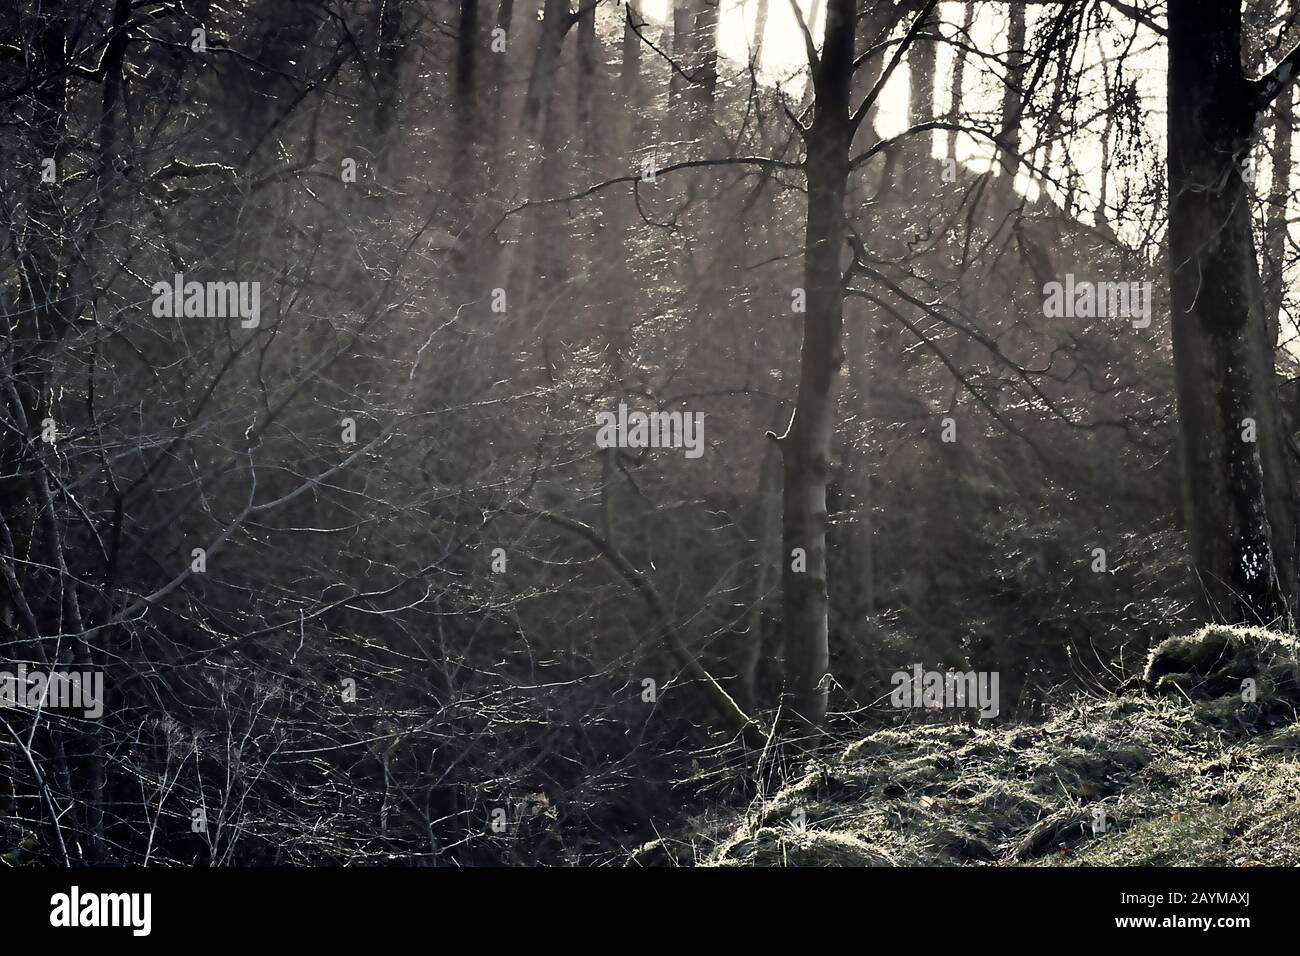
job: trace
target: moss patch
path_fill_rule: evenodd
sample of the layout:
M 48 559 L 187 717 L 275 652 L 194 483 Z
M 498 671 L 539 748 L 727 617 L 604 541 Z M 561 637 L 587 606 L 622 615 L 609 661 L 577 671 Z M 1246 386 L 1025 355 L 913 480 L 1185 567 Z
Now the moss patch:
M 1175 695 L 1195 705 L 1199 718 L 1218 727 L 1253 735 L 1263 729 L 1295 723 L 1300 707 L 1300 644 L 1290 637 L 1256 628 L 1218 626 L 1206 626 L 1191 636 L 1170 638 L 1152 650 L 1143 679 L 1153 693 Z
M 1044 724 L 1001 727 L 933 725 L 885 729 L 848 745 L 839 756 L 812 764 L 805 774 L 734 821 L 711 846 L 701 847 L 697 861 L 706 865 L 1179 865 L 1289 865 L 1300 861 L 1300 731 L 1295 722 L 1300 699 L 1300 649 L 1292 638 L 1259 629 L 1207 627 L 1190 636 L 1170 639 L 1153 650 L 1144 675 L 1147 692 L 1082 702 L 1060 709 Z M 1254 681 L 1254 700 L 1241 692 L 1246 680 Z

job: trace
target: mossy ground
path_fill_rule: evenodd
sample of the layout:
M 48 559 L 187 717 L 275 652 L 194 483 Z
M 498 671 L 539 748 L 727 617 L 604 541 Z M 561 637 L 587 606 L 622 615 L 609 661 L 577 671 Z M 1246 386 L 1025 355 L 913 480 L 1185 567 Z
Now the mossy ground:
M 806 774 L 720 828 L 712 840 L 663 840 L 637 851 L 633 863 L 668 862 L 712 865 L 871 866 L 910 865 L 1300 865 L 1300 659 L 1294 639 L 1259 629 L 1208 627 L 1190 636 L 1169 639 L 1151 653 L 1143 688 L 1114 698 L 1076 702 L 1040 724 L 996 727 L 933 724 L 881 730 L 846 747 L 837 757 L 809 765 Z M 1254 699 L 1241 691 L 1246 678 L 1254 681 Z M 1094 827 L 1101 809 L 1105 814 L 1105 829 Z

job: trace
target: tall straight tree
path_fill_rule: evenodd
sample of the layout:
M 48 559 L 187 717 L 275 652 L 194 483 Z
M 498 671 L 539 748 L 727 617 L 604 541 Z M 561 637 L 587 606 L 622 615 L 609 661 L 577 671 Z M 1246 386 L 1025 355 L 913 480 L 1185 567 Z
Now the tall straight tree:
M 1210 615 L 1231 621 L 1265 622 L 1293 618 L 1297 584 L 1297 524 L 1295 487 L 1282 426 L 1264 298 L 1252 232 L 1248 162 L 1263 110 L 1291 84 L 1300 54 L 1293 50 L 1273 71 L 1256 80 L 1247 77 L 1241 63 L 1241 3 L 1206 3 L 1195 0 L 1170 0 L 1168 11 L 1168 144 L 1170 277 L 1175 370 L 1182 445 L 1185 509 L 1194 563 Z
M 961 44 L 955 46 L 953 53 L 954 57 L 949 105 L 947 120 L 954 126 L 947 133 L 947 146 L 945 155 L 956 160 L 957 124 L 961 115 L 962 99 L 965 83 L 965 74 L 968 54 L 966 45 L 969 41 L 974 19 L 974 3 L 965 3 L 962 28 L 960 34 Z
M 815 101 L 812 125 L 805 131 L 808 205 L 805 240 L 805 278 L 806 308 L 795 411 L 791 426 L 781 441 L 784 467 L 784 616 L 787 705 L 792 713 L 815 727 L 822 725 L 827 710 L 827 686 L 824 679 L 829 666 L 826 534 L 827 524 L 826 488 L 834 423 L 835 387 L 843 360 L 841 340 L 844 294 L 840 261 L 845 241 L 844 207 L 853 129 L 850 102 L 856 16 L 854 0 L 830 0 L 821 55 L 812 64 Z
M 1026 16 L 1024 4 L 1014 3 L 1008 8 L 1007 67 L 1001 114 L 1001 128 L 998 143 L 1002 154 L 1001 158 L 1003 175 L 1014 176 L 1018 165 L 1020 142 L 1021 115 L 1024 109 L 1025 92 L 1024 87 L 1026 68 L 1025 56 Z
M 468 234 L 482 186 L 478 140 L 481 128 L 478 103 L 479 0 L 461 0 L 457 32 L 456 61 L 453 104 L 455 123 L 453 189 L 456 195 L 457 215 L 456 228 L 461 239 L 456 262 L 458 275 L 465 277 L 467 289 L 476 290 L 478 282 L 476 274 L 477 256 L 464 254 L 472 245 L 472 238 Z
M 377 37 L 375 80 L 379 93 L 372 116 L 373 129 L 378 137 L 387 137 L 395 125 L 399 93 L 402 87 L 401 80 L 402 61 L 405 53 L 403 39 L 403 8 L 401 0 L 384 0 L 376 9 L 377 24 L 375 30 Z
M 695 97 L 698 102 L 697 121 L 702 121 L 712 116 L 716 94 L 718 74 L 717 66 L 718 58 L 719 0 L 699 0 L 694 23 L 694 35 Z
M 491 102 L 491 114 L 488 118 L 489 156 L 492 167 L 492 193 L 498 192 L 504 179 L 503 132 L 504 122 L 503 118 L 504 92 L 507 78 L 506 67 L 506 57 L 494 48 Z M 499 0 L 493 36 L 493 43 L 505 43 L 511 31 L 515 0 Z
M 690 80 L 691 72 L 694 61 L 693 32 L 693 15 L 691 0 L 672 0 L 672 71 L 669 83 L 669 109 L 675 109 L 683 103 Z
M 1295 91 L 1293 87 L 1281 92 L 1275 105 L 1273 131 L 1271 188 L 1269 197 L 1264 234 L 1265 256 L 1264 288 L 1269 341 L 1276 346 L 1280 329 L 1280 315 L 1284 297 L 1287 236 L 1289 226 L 1287 213 L 1291 190 L 1291 179 L 1294 166 L 1292 156 L 1295 115 L 1294 103 Z
M 926 4 L 886 69 L 856 111 L 851 108 L 857 16 L 855 0 L 829 0 L 821 54 L 807 41 L 814 95 L 812 123 L 803 132 L 806 149 L 804 165 L 808 199 L 804 254 L 806 308 L 794 415 L 786 435 L 780 438 L 784 466 L 783 519 L 786 706 L 793 717 L 819 729 L 827 711 L 829 652 L 827 565 L 827 485 L 835 420 L 836 392 L 844 355 L 842 340 L 846 241 L 845 204 L 853 136 L 917 32 L 922 19 L 936 6 L 935 0 Z M 895 12 L 895 3 L 880 1 L 873 9 Z

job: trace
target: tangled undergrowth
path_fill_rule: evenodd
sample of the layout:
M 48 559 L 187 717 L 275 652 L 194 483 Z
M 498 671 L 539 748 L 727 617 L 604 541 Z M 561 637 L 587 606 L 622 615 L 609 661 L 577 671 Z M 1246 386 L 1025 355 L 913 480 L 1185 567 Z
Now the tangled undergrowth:
M 801 777 L 731 821 L 711 840 L 700 834 L 663 838 L 636 851 L 632 865 L 677 864 L 779 866 L 997 865 L 1300 865 L 1300 656 L 1296 640 L 1266 630 L 1210 626 L 1189 636 L 1170 638 L 1152 651 L 1141 685 L 1108 699 L 1077 701 L 1040 724 L 992 727 L 930 723 L 881 730 L 848 745 L 837 758 L 812 763 Z

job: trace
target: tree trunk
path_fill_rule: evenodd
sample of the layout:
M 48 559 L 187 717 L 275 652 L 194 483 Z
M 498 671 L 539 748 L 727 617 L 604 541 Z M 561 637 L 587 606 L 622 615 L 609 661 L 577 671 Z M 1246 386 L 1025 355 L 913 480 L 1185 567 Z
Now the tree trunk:
M 1275 115 L 1271 186 L 1264 233 L 1265 250 L 1264 297 L 1269 343 L 1275 348 L 1278 340 L 1280 325 L 1280 315 L 1285 289 L 1284 271 L 1286 262 L 1287 212 L 1290 195 L 1290 181 L 1293 168 L 1292 153 L 1294 120 L 1294 87 L 1283 91 L 1276 104 Z
M 673 63 L 669 83 L 669 113 L 675 113 L 682 106 L 685 99 L 694 62 L 694 54 L 692 42 L 693 34 L 693 18 L 690 4 L 692 0 L 672 0 L 672 59 Z
M 874 4 L 862 17 L 862 24 L 855 36 L 856 55 L 861 58 L 869 49 L 884 42 L 903 17 L 906 9 L 901 5 Z M 892 48 L 888 48 L 887 52 L 877 51 L 857 67 L 851 80 L 851 93 L 853 100 L 866 99 L 882 74 Z M 855 133 L 854 153 L 880 139 L 874 124 L 880 105 L 879 98 L 868 111 L 863 121 Z
M 948 116 L 948 121 L 953 124 L 957 123 L 961 116 L 961 107 L 965 72 L 967 61 L 967 50 L 963 47 L 954 47 L 953 54 L 955 58 Z M 974 3 L 967 2 L 964 6 L 963 32 L 959 35 L 964 43 L 968 41 L 974 21 Z M 958 133 L 951 129 L 947 134 L 947 142 L 946 157 L 956 160 L 956 144 Z
M 909 99 L 909 126 L 929 121 L 934 118 L 934 101 L 937 46 L 931 35 L 937 31 L 940 18 L 937 11 L 931 13 L 922 29 L 926 35 L 917 36 L 908 52 L 910 94 Z M 922 141 L 928 143 L 929 137 L 923 137 Z
M 761 68 L 762 57 L 769 16 L 770 0 L 757 0 L 756 16 L 752 42 L 750 46 L 749 67 L 751 75 Z
M 781 442 L 784 466 L 783 539 L 786 705 L 791 714 L 819 729 L 827 710 L 828 610 L 826 566 L 827 488 L 835 405 L 835 391 L 843 358 L 841 340 L 844 293 L 841 260 L 845 240 L 844 203 L 847 186 L 851 137 L 850 98 L 855 29 L 854 0 L 831 0 L 828 8 L 813 121 L 807 133 L 806 169 L 808 198 L 805 250 L 806 311 L 795 412 L 790 430 Z M 807 563 L 803 571 L 792 555 L 799 553 Z
M 503 137 L 504 90 L 506 82 L 507 53 L 495 53 L 492 58 L 495 65 L 491 97 L 491 114 L 489 118 L 489 156 L 492 168 L 492 192 L 497 193 L 503 180 L 505 163 Z M 500 0 L 495 26 L 508 41 L 513 17 L 514 0 Z
M 457 123 L 458 148 L 462 160 L 472 156 L 472 145 L 476 138 L 478 125 L 477 106 L 477 51 L 479 46 L 478 25 L 478 0 L 461 0 L 457 40 L 457 52 L 455 82 L 455 104 Z
M 568 0 L 544 0 L 540 37 L 525 96 L 518 141 L 522 149 L 516 180 L 525 184 L 525 199 L 534 200 L 548 197 L 547 186 L 558 178 L 559 148 L 562 142 L 554 104 L 554 92 L 565 39 L 576 21 L 569 11 Z M 538 329 L 538 317 L 531 308 L 538 283 L 538 272 L 554 273 L 563 256 L 555 235 L 545 236 L 546 221 L 553 222 L 558 209 L 544 206 L 540 220 L 528 221 L 526 213 L 516 214 L 503 229 L 503 249 L 496 271 L 498 283 L 509 295 L 511 321 L 498 324 L 498 352 L 505 355 L 526 342 Z M 535 227 L 531 235 L 524 231 L 528 225 Z M 539 367 L 549 364 L 543 354 Z
M 377 12 L 378 20 L 376 29 L 378 48 L 376 59 L 376 82 L 380 91 L 374 107 L 374 133 L 379 140 L 386 140 L 394 129 L 398 107 L 398 96 L 402 83 L 402 3 L 398 0 L 384 0 Z M 381 156 L 382 165 L 387 165 L 387 156 Z
M 699 0 L 694 22 L 695 98 L 698 110 L 693 118 L 697 128 L 701 128 L 713 115 L 718 75 L 717 69 L 718 53 L 719 0 Z
M 847 613 L 850 626 L 860 629 L 868 625 L 874 612 L 875 583 L 872 515 L 870 425 L 872 418 L 872 405 L 870 397 L 873 357 L 871 328 L 872 316 L 865 303 L 859 302 L 847 333 L 849 374 L 848 417 L 857 421 L 861 427 L 843 435 L 845 506 L 843 510 L 852 516 L 844 532 L 849 545 L 844 564 L 852 575 Z
M 544 0 L 542 32 L 526 91 L 520 139 L 526 148 L 540 142 L 543 126 L 548 112 L 546 108 L 550 100 L 565 38 L 573 23 L 566 0 Z
M 917 35 L 908 51 L 909 79 L 909 126 L 931 121 L 934 117 L 934 100 L 937 51 L 935 42 L 927 35 Z M 905 140 L 907 155 L 902 187 L 909 192 L 917 185 L 918 179 L 929 167 L 934 133 L 925 133 Z M 937 30 L 940 19 L 937 9 L 928 16 L 922 28 L 925 34 L 932 34 Z
M 589 163 L 594 163 L 597 158 L 598 130 L 595 118 L 595 108 L 597 85 L 597 66 L 601 53 L 596 29 L 595 6 L 590 6 L 582 11 L 578 24 L 577 53 L 578 66 L 576 112 L 577 133 L 582 139 L 582 158 Z M 596 169 L 589 166 L 587 171 L 590 176 L 596 175 Z
M 1021 115 L 1024 107 L 1024 99 L 1026 22 L 1024 4 L 1011 4 L 1008 12 L 1009 16 L 1006 83 L 1003 94 L 1001 131 L 999 137 L 1003 176 L 1014 177 L 1019 161 Z
M 1269 622 L 1288 616 L 1296 585 L 1296 531 L 1293 482 L 1280 424 L 1279 401 L 1251 227 L 1250 188 L 1242 176 L 1257 118 L 1250 85 L 1240 65 L 1241 19 L 1239 4 L 1205 4 L 1192 0 L 1171 0 L 1169 7 L 1168 139 L 1170 276 L 1175 369 L 1182 444 L 1185 507 L 1194 563 L 1210 615 L 1230 621 Z M 1252 420 L 1257 441 L 1242 440 Z
M 453 260 L 458 283 L 464 291 L 462 295 L 471 301 L 479 298 L 478 252 L 474 234 L 479 231 L 474 226 L 483 183 L 478 144 L 481 127 L 478 103 L 479 0 L 461 0 L 457 39 L 457 51 L 453 105 L 455 125 L 454 162 L 452 176 L 455 209 L 454 230 L 460 241 Z
M 1294 87 L 1288 87 L 1277 97 L 1272 109 L 1271 185 L 1267 199 L 1263 232 L 1262 278 L 1264 290 L 1264 305 L 1271 344 L 1276 348 L 1285 286 L 1284 272 L 1288 226 L 1286 217 L 1290 194 L 1290 181 L 1293 168 L 1292 155 L 1294 124 Z M 1243 61 L 1251 75 L 1259 73 L 1266 65 L 1267 54 L 1272 45 L 1271 32 L 1275 27 L 1276 0 L 1249 0 L 1246 6 L 1243 34 L 1250 30 L 1256 34 L 1255 43 L 1243 35 Z M 1288 21 L 1285 32 L 1290 33 L 1292 24 Z
M 769 592 L 775 579 L 776 565 L 773 558 L 779 558 L 781 505 L 780 501 L 781 467 L 779 452 L 773 443 L 768 443 L 761 458 L 759 482 L 753 496 L 748 524 L 753 543 L 752 587 L 744 632 L 744 643 L 736 660 L 736 671 L 743 699 L 751 710 L 759 709 L 758 674 L 765 647 L 763 639 L 763 618 Z M 772 427 L 780 427 L 785 423 L 773 420 Z

